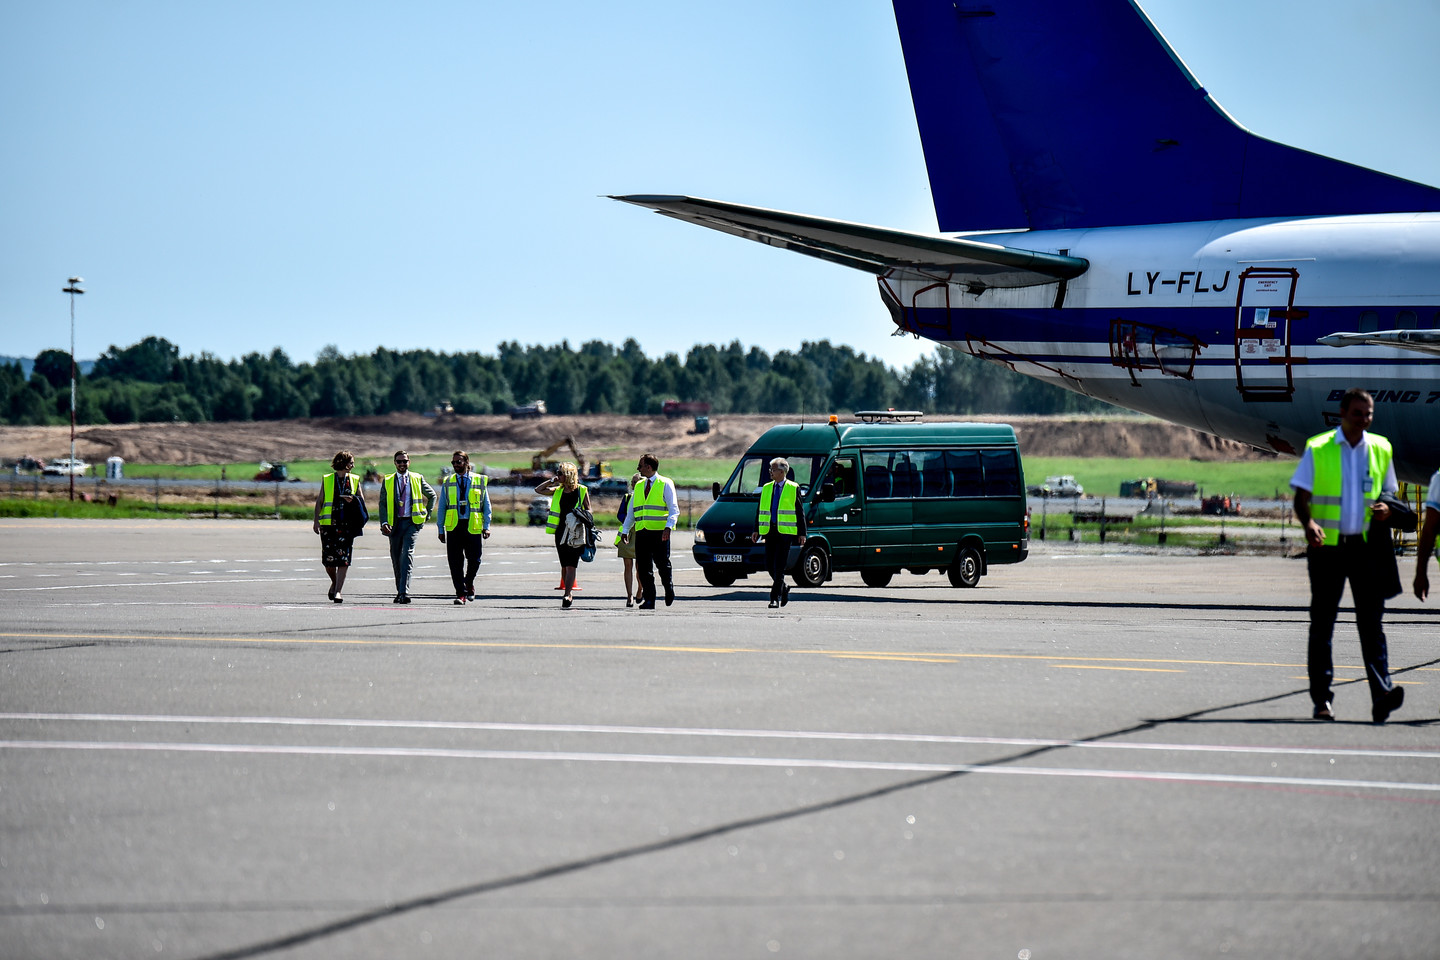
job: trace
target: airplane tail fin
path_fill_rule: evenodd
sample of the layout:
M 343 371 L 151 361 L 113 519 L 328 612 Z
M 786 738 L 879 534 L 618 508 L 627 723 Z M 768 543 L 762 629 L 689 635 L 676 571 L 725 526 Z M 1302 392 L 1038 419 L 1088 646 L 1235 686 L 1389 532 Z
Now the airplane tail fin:
M 1018 228 L 1047 229 L 1222 219 L 1440 210 L 1440 190 L 1257 137 L 1233 121 L 1203 89 L 1133 0 L 893 0 L 940 230 L 945 232 Z

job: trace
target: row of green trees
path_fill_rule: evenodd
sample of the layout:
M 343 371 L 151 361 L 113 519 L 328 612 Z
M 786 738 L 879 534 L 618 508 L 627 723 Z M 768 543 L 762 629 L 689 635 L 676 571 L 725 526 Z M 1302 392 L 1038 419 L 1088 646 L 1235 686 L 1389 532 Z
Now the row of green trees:
M 770 355 L 758 347 L 695 345 L 683 359 L 672 353 L 652 360 L 632 338 L 619 347 L 597 340 L 580 345 L 524 346 L 516 342 L 500 344 L 497 355 L 378 349 L 367 355 L 345 355 L 328 345 L 312 363 L 295 363 L 280 349 L 225 362 L 208 353 L 181 357 L 179 347 L 162 338 L 148 337 L 128 347 L 110 346 L 81 381 L 75 411 L 81 423 L 266 420 L 426 411 L 447 400 L 459 414 L 504 413 L 511 405 L 543 398 L 551 413 L 657 413 L 665 399 L 709 401 L 715 413 L 845 412 L 894 406 L 936 413 L 1053 413 L 1098 410 L 1107 406 L 942 347 L 902 371 L 846 346 L 822 340 Z M 0 416 L 8 424 L 43 424 L 69 421 L 71 360 L 66 351 L 46 350 L 36 357 L 32 374 L 26 379 L 18 363 L 0 364 Z

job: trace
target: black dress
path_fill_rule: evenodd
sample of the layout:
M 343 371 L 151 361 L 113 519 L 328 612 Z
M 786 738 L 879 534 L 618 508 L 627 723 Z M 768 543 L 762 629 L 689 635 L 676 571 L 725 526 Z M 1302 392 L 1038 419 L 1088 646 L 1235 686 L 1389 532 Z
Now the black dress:
M 562 567 L 574 567 L 579 565 L 582 548 L 565 546 L 562 541 L 565 529 L 565 518 L 576 506 L 579 501 L 583 487 L 577 487 L 576 491 L 565 491 L 562 487 L 559 508 L 559 521 L 554 536 L 559 562 Z

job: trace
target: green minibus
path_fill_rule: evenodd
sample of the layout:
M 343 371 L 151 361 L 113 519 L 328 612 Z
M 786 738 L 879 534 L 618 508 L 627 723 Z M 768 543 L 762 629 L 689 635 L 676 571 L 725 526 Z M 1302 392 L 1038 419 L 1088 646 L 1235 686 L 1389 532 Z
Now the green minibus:
M 1006 424 L 900 422 L 919 413 L 856 413 L 861 422 L 842 424 L 833 415 L 827 423 L 781 425 L 769 429 L 749 448 L 724 484 L 713 484 L 714 502 L 697 523 L 693 554 L 710 585 L 725 586 L 764 569 L 764 546 L 748 539 L 756 527 L 760 488 L 769 478 L 769 463 L 777 456 L 790 462 L 789 477 L 800 485 L 800 503 L 808 527 L 805 545 L 793 547 L 788 571 L 798 586 L 820 586 L 837 572 L 858 571 L 866 585 L 883 588 L 902 569 L 918 574 L 943 570 L 953 586 L 974 587 L 992 564 L 1018 563 L 1028 556 L 1029 526 L 1021 459 L 1014 428 Z

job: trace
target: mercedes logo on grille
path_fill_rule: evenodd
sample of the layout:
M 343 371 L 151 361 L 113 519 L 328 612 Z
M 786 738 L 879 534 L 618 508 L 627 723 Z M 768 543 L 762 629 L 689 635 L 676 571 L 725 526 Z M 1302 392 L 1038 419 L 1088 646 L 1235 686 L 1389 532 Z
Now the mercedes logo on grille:
M 734 530 L 727 530 L 724 535 L 723 539 L 726 544 L 734 544 L 736 537 Z

